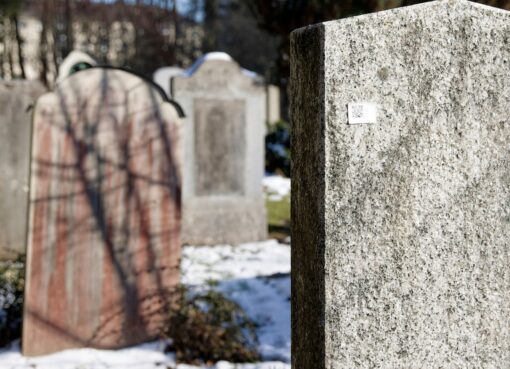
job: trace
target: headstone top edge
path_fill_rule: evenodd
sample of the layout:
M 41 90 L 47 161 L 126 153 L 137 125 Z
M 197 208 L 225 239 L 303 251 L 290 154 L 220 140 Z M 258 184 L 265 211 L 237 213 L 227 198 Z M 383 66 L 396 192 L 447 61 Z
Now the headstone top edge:
M 76 77 L 85 78 L 88 83 L 97 84 L 101 83 L 102 73 L 112 73 L 113 80 L 120 80 L 127 81 L 122 76 L 129 76 L 130 80 L 127 84 L 123 83 L 126 91 L 129 94 L 141 89 L 151 89 L 155 92 L 153 95 L 154 99 L 153 103 L 161 107 L 167 106 L 174 110 L 175 114 L 179 119 L 185 117 L 185 113 L 180 105 L 174 100 L 168 98 L 163 90 L 153 81 L 133 72 L 121 68 L 105 67 L 93 67 L 74 74 L 56 84 L 54 88 L 39 95 L 34 101 L 34 108 L 37 109 L 42 106 L 57 105 L 60 98 L 61 91 L 76 86 L 79 91 L 85 86 L 84 84 L 76 83 Z
M 175 77 L 192 77 L 199 70 L 201 66 L 207 63 L 214 62 L 224 62 L 231 63 L 236 65 L 240 68 L 239 64 L 228 54 L 224 52 L 214 51 L 216 52 L 210 52 L 206 53 L 197 59 L 195 61 L 191 66 L 183 71 L 180 75 Z
M 306 26 L 299 28 L 296 29 L 291 32 L 291 40 L 299 35 L 306 33 L 310 33 L 321 32 L 327 22 L 321 22 L 323 23 L 318 23 Z M 330 21 L 332 22 L 336 22 L 340 20 L 334 20 L 336 21 Z
M 57 83 L 54 89 L 48 93 L 55 93 L 59 90 L 69 85 L 74 85 L 80 88 L 82 85 L 74 83 L 77 78 L 87 78 L 87 82 L 93 79 L 101 80 L 103 72 L 113 75 L 117 75 L 121 78 L 124 76 L 128 76 L 133 79 L 131 81 L 137 80 L 144 83 L 129 83 L 126 87 L 130 92 L 147 85 L 157 91 L 156 95 L 161 102 L 171 102 L 166 95 L 154 81 L 138 74 L 122 68 L 109 67 L 109 66 L 101 67 L 94 67 L 75 73 L 68 77 Z
M 37 85 L 44 86 L 41 81 L 37 80 L 27 79 L 18 79 L 6 80 L 0 79 L 0 86 L 14 87 L 27 85 L 28 86 Z
M 449 8 L 457 6 L 469 7 L 475 9 L 508 15 L 510 16 L 510 11 L 492 6 L 478 3 L 467 0 L 437 0 L 433 1 L 390 9 L 364 14 L 342 18 L 325 22 L 310 25 L 296 29 L 290 33 L 294 35 L 307 32 L 315 32 L 346 22 L 350 22 L 354 20 L 362 20 L 377 17 L 412 11 L 419 12 L 438 7 L 445 7 Z
M 186 70 L 182 68 L 177 66 L 166 66 L 164 67 L 158 68 L 153 74 L 153 79 L 164 78 L 168 76 L 176 76 L 183 73 Z
M 230 68 L 236 69 L 235 75 L 230 75 L 229 80 L 239 78 L 239 81 L 243 81 L 240 85 L 252 85 L 258 88 L 265 86 L 266 84 L 263 77 L 255 72 L 244 68 L 234 59 L 229 54 L 222 52 L 212 52 L 204 55 L 196 60 L 191 67 L 182 71 L 182 72 L 176 75 L 172 76 L 171 81 L 184 80 L 191 80 L 196 78 L 200 79 L 199 72 L 206 64 L 230 64 Z
M 127 74 L 136 78 L 152 83 L 152 81 L 143 77 L 136 73 L 130 71 L 126 69 L 107 66 L 95 66 L 95 67 L 83 70 L 73 74 L 66 78 L 56 84 L 55 89 L 68 83 L 74 79 L 79 77 L 81 78 L 87 74 L 98 74 L 102 73 L 123 74 Z

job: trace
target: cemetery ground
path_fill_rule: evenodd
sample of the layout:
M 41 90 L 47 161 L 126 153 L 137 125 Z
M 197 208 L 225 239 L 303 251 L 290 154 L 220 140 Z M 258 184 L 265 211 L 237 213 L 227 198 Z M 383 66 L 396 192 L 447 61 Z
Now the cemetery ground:
M 270 237 L 282 240 L 270 240 L 239 245 L 193 246 L 184 247 L 181 265 L 181 283 L 193 293 L 200 293 L 210 290 L 216 291 L 240 305 L 248 317 L 256 324 L 257 350 L 261 357 L 261 362 L 246 364 L 235 364 L 224 361 L 202 366 L 202 368 L 221 369 L 290 369 L 290 247 L 284 243 L 289 241 L 288 233 L 290 214 L 290 179 L 274 176 L 264 178 Z M 170 341 L 162 340 L 119 350 L 103 350 L 87 349 L 67 350 L 55 354 L 34 358 L 27 358 L 20 355 L 19 340 L 0 350 L 0 369 L 80 369 L 135 368 L 139 369 L 162 368 L 195 369 L 201 366 L 177 364 L 174 352 L 164 353 Z
M 269 176 L 264 178 L 264 184 L 266 196 L 266 202 L 269 236 L 282 242 L 289 243 L 290 238 L 290 179 L 280 176 Z

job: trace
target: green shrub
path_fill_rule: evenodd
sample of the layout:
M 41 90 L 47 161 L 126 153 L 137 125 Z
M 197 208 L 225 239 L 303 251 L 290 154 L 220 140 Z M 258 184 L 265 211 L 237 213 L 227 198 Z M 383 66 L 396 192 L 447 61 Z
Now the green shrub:
M 290 196 L 286 196 L 279 200 L 273 201 L 266 197 L 266 203 L 269 237 L 277 239 L 280 242 L 285 242 L 285 239 L 290 236 Z
M 167 348 L 167 352 L 175 352 L 177 362 L 197 365 L 214 363 L 221 360 L 236 362 L 251 362 L 258 361 L 260 357 L 256 349 L 257 344 L 256 327 L 255 323 L 250 320 L 238 304 L 226 298 L 220 293 L 211 289 L 204 292 L 194 293 L 182 287 L 179 298 L 179 307 L 171 311 L 165 334 L 172 342 Z
M 268 125 L 268 131 L 265 140 L 266 154 L 265 163 L 266 171 L 270 173 L 282 174 L 288 177 L 290 176 L 290 124 L 283 120 L 281 120 L 272 124 Z
M 0 263 L 0 347 L 6 345 L 12 341 L 21 337 L 21 333 L 23 309 L 24 273 L 24 259 L 20 258 L 19 260 L 10 262 L 4 262 Z

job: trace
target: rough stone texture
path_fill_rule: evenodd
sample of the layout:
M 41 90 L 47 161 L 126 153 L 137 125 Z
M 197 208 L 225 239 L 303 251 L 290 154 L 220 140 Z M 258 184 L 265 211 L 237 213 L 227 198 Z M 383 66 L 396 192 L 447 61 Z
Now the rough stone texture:
M 32 112 L 30 108 L 38 97 L 44 93 L 44 88 L 39 82 L 19 81 L 11 81 L 9 82 L 0 82 L 0 260 L 15 258 L 26 251 L 26 238 L 28 203 L 28 191 L 30 156 L 30 143 L 32 128 L 31 120 Z
M 76 73 L 59 83 L 55 92 L 44 95 L 37 101 L 34 118 L 28 261 L 23 340 L 23 352 L 27 355 L 38 355 L 73 347 L 117 348 L 157 338 L 174 297 L 172 293 L 179 282 L 180 232 L 180 209 L 179 118 L 171 103 L 165 102 L 155 87 L 138 77 L 121 70 L 95 68 Z
M 464 1 L 442 1 L 331 22 L 295 31 L 292 37 L 292 86 L 293 148 L 292 229 L 293 368 L 297 369 L 408 368 L 510 368 L 510 13 Z M 378 123 L 352 126 L 347 123 L 347 103 L 364 101 L 378 103 Z
M 237 63 L 224 53 L 212 53 L 204 56 L 188 70 L 187 75 L 172 78 L 172 93 L 187 115 L 184 125 L 183 209 L 183 220 L 182 239 L 184 244 L 234 244 L 265 239 L 267 235 L 266 213 L 262 189 L 262 180 L 264 168 L 264 144 L 266 104 L 266 95 L 264 85 L 241 69 Z

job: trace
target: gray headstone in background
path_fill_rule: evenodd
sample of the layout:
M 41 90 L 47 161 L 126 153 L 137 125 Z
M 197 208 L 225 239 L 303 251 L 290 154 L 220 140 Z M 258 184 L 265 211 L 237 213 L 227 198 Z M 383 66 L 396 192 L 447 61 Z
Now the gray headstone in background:
M 291 73 L 293 118 L 292 244 L 293 369 L 383 368 L 429 369 L 470 368 L 510 368 L 510 12 L 462 1 L 435 2 L 316 25 L 293 32 Z
M 177 67 L 164 67 L 157 69 L 153 76 L 153 81 L 162 88 L 165 93 L 167 97 L 172 98 L 170 87 L 171 81 L 172 78 L 182 73 L 184 69 Z
M 181 105 L 186 114 L 184 126 L 183 208 L 182 240 L 184 244 L 234 244 L 265 239 L 267 235 L 266 213 L 262 188 L 262 180 L 264 169 L 264 145 L 266 102 L 265 87 L 262 82 L 243 70 L 225 53 L 212 53 L 206 55 L 194 64 L 185 75 L 174 77 L 172 81 L 173 98 Z
M 44 92 L 44 88 L 40 83 L 31 81 L 0 81 L 0 260 L 14 258 L 18 255 L 26 253 L 26 230 L 27 222 L 28 190 L 30 155 L 30 147 L 32 127 L 31 122 L 32 112 L 30 108 L 38 97 Z
M 281 119 L 280 96 L 280 87 L 273 85 L 268 85 L 266 89 L 267 97 L 267 115 L 266 119 L 268 123 L 273 123 L 278 121 Z

